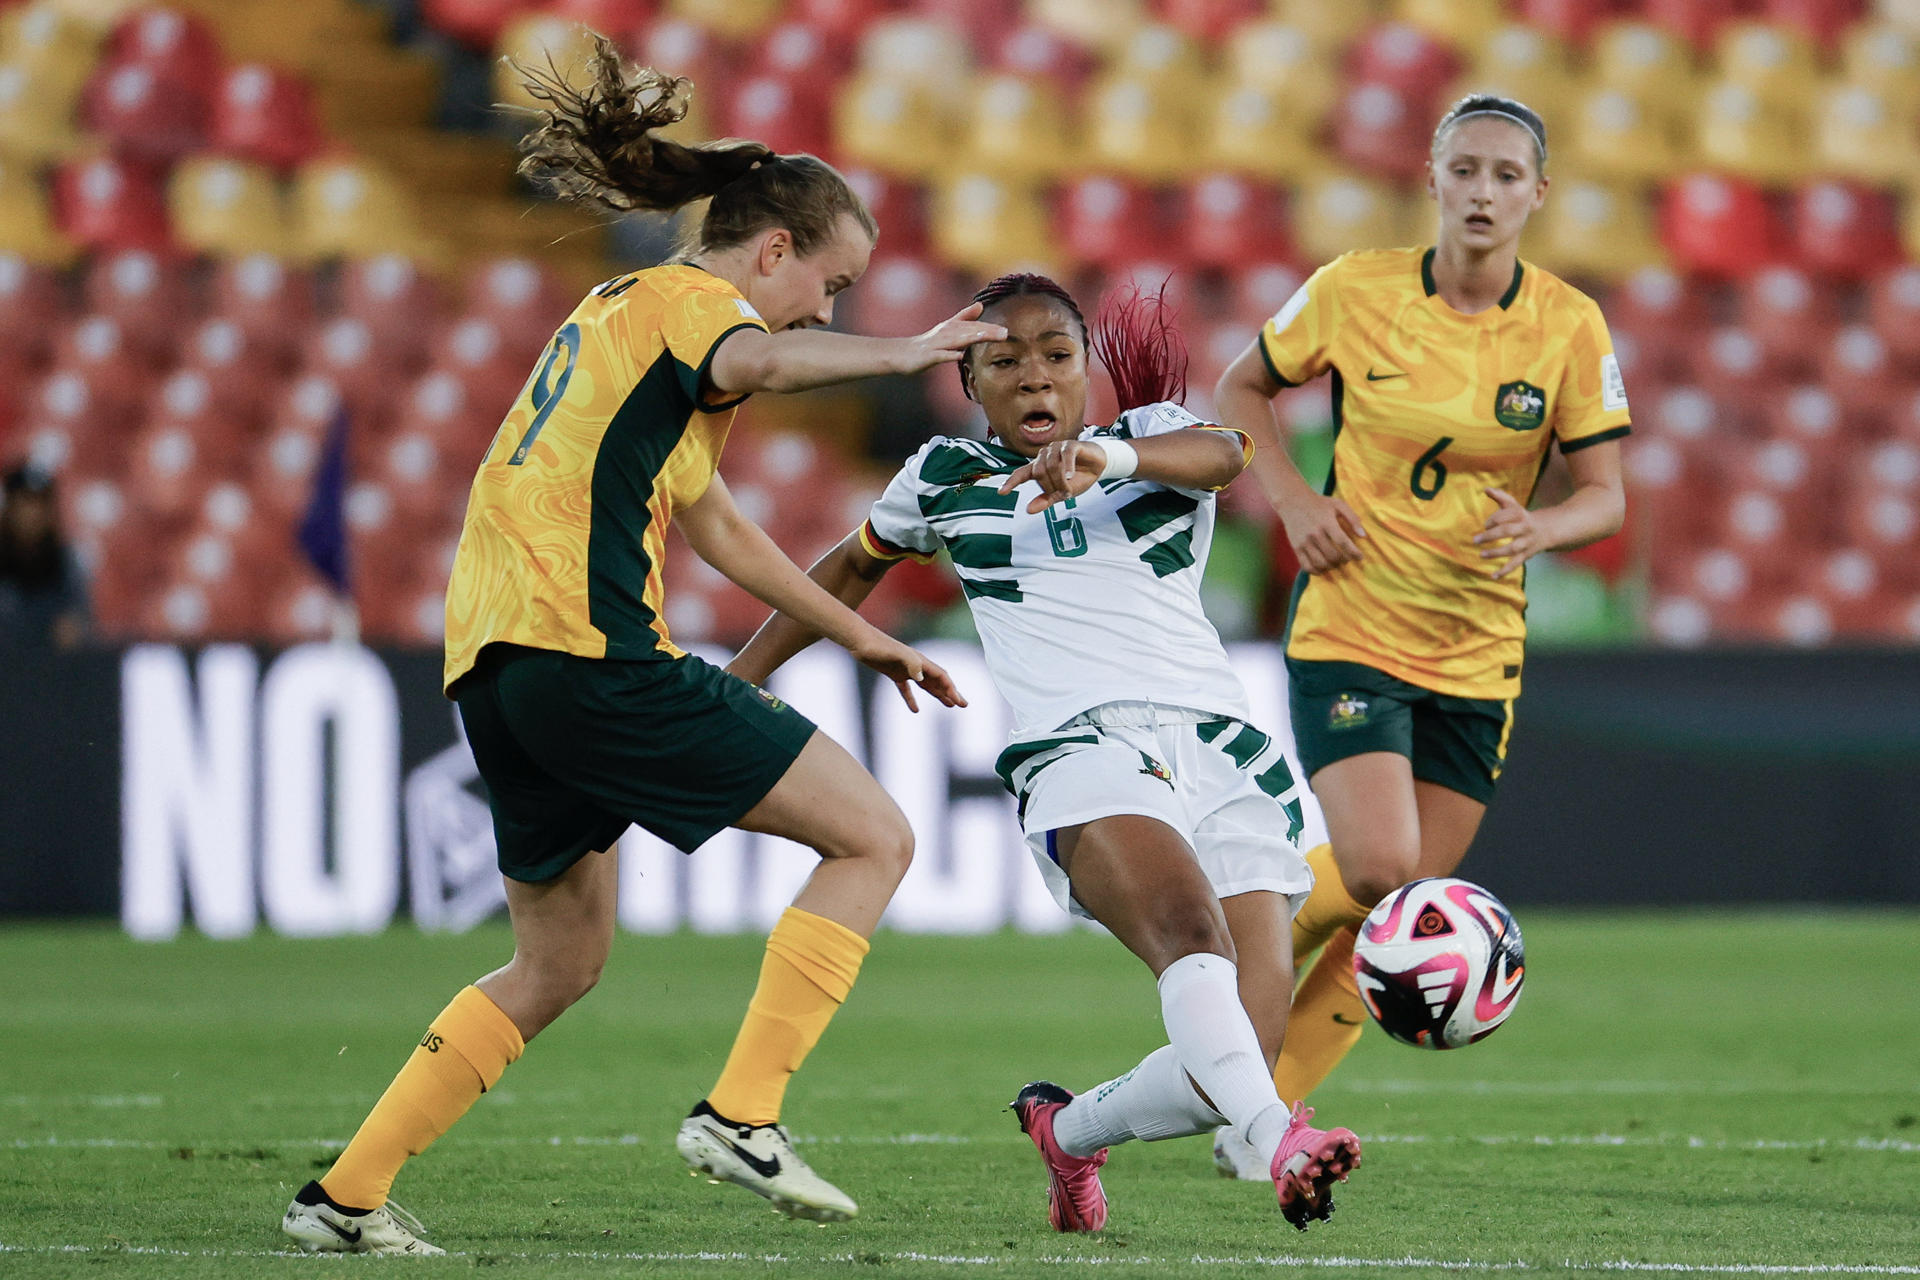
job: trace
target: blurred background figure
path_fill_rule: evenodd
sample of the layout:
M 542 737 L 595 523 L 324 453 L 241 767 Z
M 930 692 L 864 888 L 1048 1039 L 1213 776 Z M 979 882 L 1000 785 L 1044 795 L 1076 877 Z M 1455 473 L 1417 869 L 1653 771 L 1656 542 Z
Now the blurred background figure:
M 84 575 L 63 534 L 52 476 L 37 467 L 23 464 L 7 472 L 0 493 L 0 632 L 19 645 L 73 648 L 83 641 L 88 631 L 89 607 Z

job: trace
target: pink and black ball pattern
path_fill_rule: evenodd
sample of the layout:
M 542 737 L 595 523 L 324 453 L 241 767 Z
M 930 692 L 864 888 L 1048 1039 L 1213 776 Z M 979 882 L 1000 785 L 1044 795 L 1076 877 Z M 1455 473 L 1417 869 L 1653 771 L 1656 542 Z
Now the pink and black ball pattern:
M 1453 878 L 1429 878 L 1408 884 L 1381 901 L 1360 927 L 1353 965 L 1361 995 L 1374 1019 L 1393 1039 L 1430 1049 L 1452 1049 L 1486 1038 L 1505 1021 L 1518 1001 L 1524 978 L 1524 948 L 1521 933 L 1511 913 L 1494 895 L 1476 884 Z

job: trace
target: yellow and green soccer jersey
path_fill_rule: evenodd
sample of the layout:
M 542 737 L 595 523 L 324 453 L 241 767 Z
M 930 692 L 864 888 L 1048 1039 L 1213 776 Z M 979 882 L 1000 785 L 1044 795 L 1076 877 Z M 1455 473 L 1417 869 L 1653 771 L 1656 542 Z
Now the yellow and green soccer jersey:
M 1294 605 L 1286 652 L 1297 659 L 1359 662 L 1441 694 L 1494 699 L 1517 697 L 1525 634 L 1522 574 L 1493 579 L 1502 561 L 1483 561 L 1471 540 L 1497 505 L 1483 490 L 1495 486 L 1528 503 L 1555 441 L 1564 454 L 1628 432 L 1628 405 L 1607 329 L 1594 301 L 1532 264 L 1516 264 L 1512 285 L 1497 305 L 1472 316 L 1457 312 L 1436 293 L 1430 248 L 1351 252 L 1322 267 L 1262 329 L 1259 346 L 1273 376 L 1290 386 L 1330 372 L 1336 437 L 1327 489 L 1352 507 L 1367 533 L 1361 562 L 1307 578 Z
M 718 403 L 702 398 L 701 383 L 718 343 L 739 328 L 767 328 L 755 310 L 730 284 L 694 266 L 667 265 L 616 278 L 592 290 L 555 334 L 501 426 L 474 480 L 448 590 L 444 679 L 448 686 L 471 668 L 483 646 L 498 641 L 598 658 L 679 657 L 662 616 L 662 557 L 665 529 L 677 510 L 699 499 L 712 480 L 739 398 Z

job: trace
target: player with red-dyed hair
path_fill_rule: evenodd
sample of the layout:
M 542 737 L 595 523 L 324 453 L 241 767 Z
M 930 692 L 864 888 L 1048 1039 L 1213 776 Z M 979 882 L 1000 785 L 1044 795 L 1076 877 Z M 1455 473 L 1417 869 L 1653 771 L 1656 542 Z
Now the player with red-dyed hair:
M 935 437 L 894 478 L 864 524 L 812 567 L 812 578 L 843 603 L 856 606 L 898 560 L 949 553 L 973 614 L 991 676 L 1017 719 L 1013 740 L 998 762 L 1040 869 L 1063 908 L 1110 929 L 1156 976 L 1169 1043 L 1116 1079 L 1077 1096 L 1047 1081 L 1027 1085 L 1012 1106 L 1049 1168 L 1050 1222 L 1059 1231 L 1100 1230 L 1108 1212 L 1097 1172 L 1113 1144 L 1210 1132 L 1231 1122 L 1266 1159 L 1284 1217 L 1300 1228 L 1331 1213 L 1330 1187 L 1359 1163 L 1359 1145 L 1351 1131 L 1311 1128 L 1311 1112 L 1283 1104 L 1271 1079 L 1292 993 L 1290 915 L 1312 884 L 1297 838 L 1303 790 L 1276 740 L 1252 725 L 1247 696 L 1201 606 L 1199 588 L 1215 521 L 1215 494 L 1245 469 L 1252 447 L 1244 434 L 1202 422 L 1180 407 L 1186 358 L 1158 294 L 1126 298 L 1105 308 L 1091 331 L 1068 292 L 1046 277 L 1019 273 L 995 280 L 974 297 L 1007 338 L 970 346 L 959 367 L 967 394 L 985 409 L 990 440 Z M 818 636 L 802 623 L 776 613 L 728 668 L 758 683 Z M 1109 368 L 1123 411 L 1110 426 L 1085 425 L 1090 351 Z

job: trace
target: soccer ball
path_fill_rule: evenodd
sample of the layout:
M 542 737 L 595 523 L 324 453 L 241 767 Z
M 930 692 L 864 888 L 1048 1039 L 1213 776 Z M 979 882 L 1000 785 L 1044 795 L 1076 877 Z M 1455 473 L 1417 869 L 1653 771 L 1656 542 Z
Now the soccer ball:
M 1485 1038 L 1507 1019 L 1518 1001 L 1525 971 L 1522 935 L 1510 911 L 1485 888 L 1456 878 L 1427 878 L 1407 884 L 1380 901 L 1359 928 L 1353 963 L 1359 990 L 1374 1019 L 1394 1039 L 1423 1048 L 1451 1050 Z

